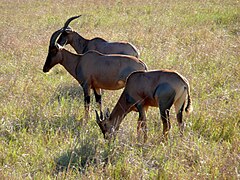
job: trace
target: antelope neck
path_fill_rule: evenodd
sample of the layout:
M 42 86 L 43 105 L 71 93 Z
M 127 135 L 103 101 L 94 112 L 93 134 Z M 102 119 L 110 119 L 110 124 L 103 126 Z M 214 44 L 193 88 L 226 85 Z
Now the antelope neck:
M 83 49 L 82 54 L 86 53 L 88 50 L 88 44 L 87 40 L 84 44 L 84 48 Z
M 122 105 L 119 101 L 116 106 L 114 108 L 111 114 L 110 115 L 110 119 L 109 119 L 111 123 L 115 128 L 117 131 L 119 127 L 119 126 L 124 118 L 128 112 L 127 111 L 126 106 Z
M 79 57 L 78 56 L 67 51 L 63 49 L 62 52 L 63 50 L 63 61 L 61 63 L 68 72 L 76 79 L 77 75 L 77 68 L 80 61 Z

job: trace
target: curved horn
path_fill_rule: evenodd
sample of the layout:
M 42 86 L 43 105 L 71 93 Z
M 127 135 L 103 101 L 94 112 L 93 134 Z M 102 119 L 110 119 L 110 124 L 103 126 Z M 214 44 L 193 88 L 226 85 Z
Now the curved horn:
M 63 30 L 64 29 L 60 29 L 58 30 L 52 34 L 50 41 L 50 46 L 52 47 L 56 45 L 56 41 L 58 37 L 59 37 Z
M 77 15 L 79 16 L 74 16 L 68 19 L 65 23 L 63 29 L 66 29 L 72 20 L 73 20 L 80 17 L 82 15 Z
M 101 122 L 100 118 L 97 111 L 95 109 L 96 117 L 97 124 L 100 124 Z

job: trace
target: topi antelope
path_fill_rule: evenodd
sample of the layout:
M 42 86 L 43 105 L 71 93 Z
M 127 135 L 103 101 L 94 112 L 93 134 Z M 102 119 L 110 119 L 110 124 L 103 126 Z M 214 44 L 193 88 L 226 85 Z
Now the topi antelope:
M 190 94 L 190 88 L 187 79 L 182 76 L 178 73 L 174 71 L 166 70 L 158 70 L 154 71 L 149 71 L 145 72 L 143 71 L 133 72 L 127 79 L 125 88 L 120 97 L 117 103 L 111 113 L 107 112 L 104 118 L 102 115 L 102 112 L 100 118 L 96 110 L 96 119 L 99 126 L 103 134 L 105 139 L 110 139 L 113 135 L 114 137 L 116 132 L 119 128 L 120 124 L 126 115 L 133 110 L 137 109 L 139 113 L 137 132 L 138 132 L 138 139 L 143 132 L 144 138 L 144 143 L 147 139 L 147 133 L 146 116 L 145 112 L 149 106 L 159 107 L 161 117 L 163 124 L 163 134 L 166 140 L 171 126 L 169 118 L 169 111 L 172 105 L 174 105 L 177 116 L 177 119 L 180 130 L 181 136 L 183 132 L 184 124 L 182 121 L 182 114 L 184 109 L 188 113 L 192 112 L 192 108 Z
M 73 47 L 78 54 L 82 54 L 88 51 L 89 50 L 95 50 L 100 52 L 104 54 L 120 54 L 129 55 L 137 57 L 139 57 L 139 53 L 136 47 L 129 43 L 125 42 L 109 42 L 101 38 L 97 37 L 90 40 L 83 37 L 69 27 L 68 26 L 71 21 L 75 19 L 81 17 L 79 16 L 75 16 L 70 18 L 66 21 L 62 30 L 63 31 L 58 40 L 57 43 L 61 45 L 62 46 L 69 44 Z
M 59 37 L 63 30 L 59 30 L 53 33 L 51 37 L 50 42 L 47 58 L 43 68 L 43 72 L 47 72 L 53 67 L 57 64 L 61 64 L 79 83 L 82 87 L 84 92 L 85 116 L 87 118 L 89 113 L 90 95 L 90 89 L 93 89 L 94 91 L 96 101 L 99 105 L 100 110 L 101 112 L 101 89 L 114 90 L 122 89 L 125 85 L 126 80 L 130 73 L 139 70 L 147 70 L 147 66 L 143 62 L 137 58 L 132 56 L 122 55 L 105 55 L 100 53 L 96 51 L 89 51 L 84 54 L 74 54 L 60 47 L 56 42 L 57 38 Z

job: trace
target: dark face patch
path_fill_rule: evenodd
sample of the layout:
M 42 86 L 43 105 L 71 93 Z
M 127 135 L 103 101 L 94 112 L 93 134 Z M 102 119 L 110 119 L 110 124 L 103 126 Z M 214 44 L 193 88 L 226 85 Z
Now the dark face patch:
M 107 120 L 103 120 L 103 121 L 98 122 L 98 124 L 103 134 L 105 140 L 106 139 L 110 139 L 111 138 L 112 130 L 111 126 L 110 125 Z
M 105 136 L 106 132 L 106 123 L 102 122 L 98 124 L 100 125 L 99 126 L 102 132 L 105 139 L 106 139 L 106 134 Z
M 96 121 L 102 132 L 104 137 L 104 139 L 111 139 L 112 135 L 114 131 L 114 129 L 110 120 L 109 121 L 110 115 L 110 113 L 108 109 L 105 113 L 105 115 L 101 114 L 103 113 L 101 111 L 100 117 L 97 112 L 96 110 Z
M 49 47 L 49 50 L 47 58 L 43 68 L 43 72 L 47 72 L 56 64 L 52 64 L 54 63 L 52 62 L 54 57 L 57 55 L 58 49 L 55 47 Z

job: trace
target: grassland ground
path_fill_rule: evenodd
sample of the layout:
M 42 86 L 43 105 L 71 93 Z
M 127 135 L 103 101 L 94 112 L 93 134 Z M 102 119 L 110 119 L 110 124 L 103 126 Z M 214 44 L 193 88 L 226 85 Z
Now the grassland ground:
M 0 139 L 0 179 L 140 179 L 240 179 L 240 110 L 239 105 L 240 89 L 240 1 L 227 0 L 197 1 L 192 0 L 168 1 L 159 0 L 139 1 L 66 1 L 2 0 L 0 7 Z M 115 142 L 111 144 L 105 142 L 95 120 L 95 101 L 91 100 L 91 117 L 87 123 L 82 122 L 84 111 L 82 90 L 74 79 L 59 65 L 55 67 L 47 75 L 41 71 L 46 58 L 50 38 L 53 32 L 62 27 L 67 18 L 83 13 L 81 19 L 72 22 L 71 26 L 85 38 L 92 38 L 98 36 L 113 41 L 128 41 L 135 45 L 140 51 L 142 60 L 148 65 L 149 69 L 162 69 L 166 68 L 176 70 L 186 77 L 190 82 L 194 111 L 190 116 L 184 118 L 186 125 L 184 136 L 180 139 L 174 110 L 170 112 L 172 125 L 169 142 L 165 144 L 161 142 L 162 127 L 158 108 L 150 108 L 147 114 L 148 133 L 149 138 L 146 144 L 136 142 L 137 113 L 129 113 L 123 122 Z M 103 98 L 103 106 L 112 109 L 116 103 L 122 91 L 104 91 Z M 74 52 L 72 48 L 67 46 L 70 51 Z

